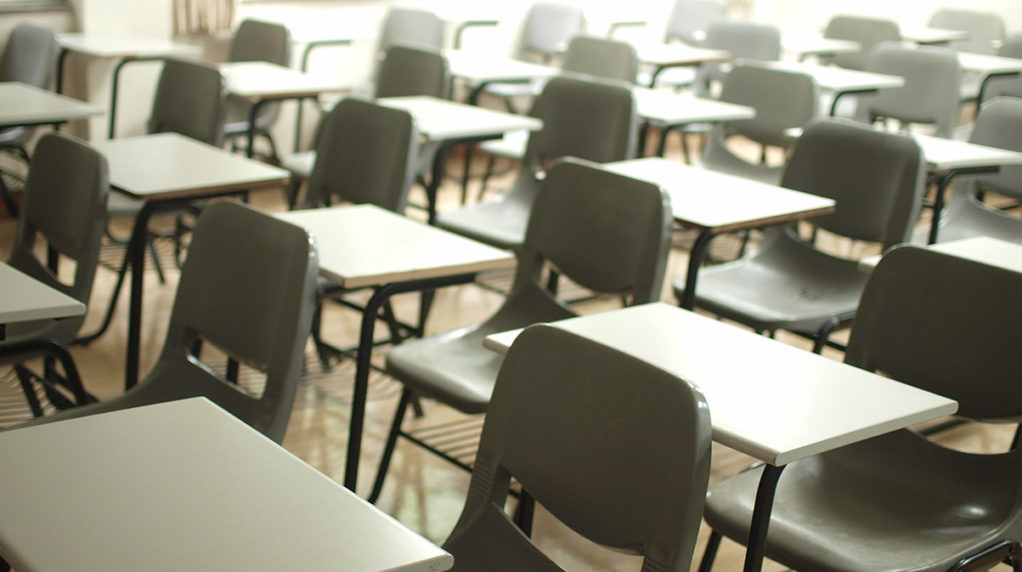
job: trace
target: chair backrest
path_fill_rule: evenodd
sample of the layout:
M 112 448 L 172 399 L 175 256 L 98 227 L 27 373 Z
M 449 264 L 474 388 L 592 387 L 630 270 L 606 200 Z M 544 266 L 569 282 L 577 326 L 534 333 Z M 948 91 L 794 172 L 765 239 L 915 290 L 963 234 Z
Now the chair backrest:
M 998 13 L 980 11 L 968 9 L 944 7 L 939 9 L 934 12 L 928 22 L 929 27 L 965 31 L 970 35 L 967 39 L 953 42 L 949 45 L 956 50 L 991 55 L 997 52 L 997 43 L 1003 40 L 1006 34 L 1004 19 Z
M 286 26 L 280 23 L 246 19 L 241 22 L 236 30 L 229 50 L 228 61 L 232 62 L 255 61 L 264 61 L 287 67 L 291 61 L 292 41 L 290 33 Z
M 859 43 L 861 47 L 860 51 L 846 54 L 839 54 L 827 59 L 839 66 L 851 69 L 864 70 L 868 59 L 874 47 L 882 42 L 891 41 L 899 41 L 901 37 L 900 29 L 897 23 L 891 19 L 854 15 L 836 15 L 829 20 L 823 35 L 828 38 L 853 41 Z
M 1018 384 L 1017 349 L 1020 342 L 1018 324 L 1022 322 L 1022 274 L 906 244 L 887 252 L 872 274 L 863 294 L 850 336 L 845 361 L 858 367 L 881 372 L 898 380 L 956 400 L 960 404 L 956 415 L 981 420 L 1016 419 L 1022 416 L 1022 385 Z
M 867 63 L 867 71 L 885 74 L 902 76 L 905 81 L 904 87 L 880 90 L 875 97 L 859 99 L 856 116 L 861 120 L 871 122 L 879 116 L 897 120 L 904 124 L 935 124 L 937 137 L 951 137 L 959 115 L 961 69 L 956 53 L 948 48 L 916 48 L 888 41 L 875 47 Z
M 666 43 L 677 40 L 690 45 L 698 46 L 704 44 L 706 31 L 711 24 L 726 17 L 726 7 L 724 3 L 717 0 L 675 0 L 667 20 L 664 39 Z
M 545 62 L 563 51 L 570 38 L 583 32 L 584 26 L 584 14 L 581 5 L 575 3 L 542 1 L 533 4 L 529 9 L 521 30 L 516 57 L 523 59 L 538 57 Z
M 49 88 L 50 81 L 56 68 L 58 46 L 55 31 L 27 23 L 18 23 L 10 34 L 0 62 L 0 81 L 17 81 L 45 89 Z
M 318 264 L 315 246 L 305 230 L 240 203 L 226 200 L 206 206 L 195 225 L 193 238 L 181 273 L 165 344 L 156 365 L 137 387 L 136 398 L 151 402 L 203 395 L 279 443 L 283 438 L 296 390 L 313 311 Z M 231 382 L 192 356 L 191 351 L 199 339 L 224 351 L 230 357 L 267 375 L 262 395 L 256 395 Z
M 451 77 L 446 57 L 440 51 L 395 44 L 387 50 L 379 66 L 376 80 L 375 97 L 426 95 L 446 99 L 450 98 L 451 84 Z
M 717 20 L 710 23 L 706 31 L 706 39 L 704 45 L 709 48 L 725 50 L 729 52 L 733 60 L 737 62 L 762 61 L 777 61 L 780 57 L 781 45 L 779 28 L 770 24 L 730 20 Z M 708 96 L 714 93 L 714 82 L 723 81 L 724 75 L 722 64 L 716 63 L 707 63 L 700 66 L 695 81 L 694 89 L 697 95 Z
M 624 84 L 565 76 L 552 78 L 546 85 L 534 104 L 531 114 L 543 121 L 543 129 L 530 134 L 526 150 L 526 163 L 534 169 L 553 159 L 565 156 L 571 156 L 596 162 L 623 160 L 634 156 L 637 134 L 637 114 L 632 90 Z
M 571 158 L 559 160 L 550 168 L 540 186 L 532 208 L 523 245 L 519 252 L 519 262 L 515 282 L 507 304 L 530 291 L 547 291 L 540 283 L 544 262 L 550 263 L 573 282 L 596 292 L 623 294 L 636 305 L 660 299 L 669 241 L 672 215 L 667 195 L 654 185 L 605 171 L 595 164 Z
M 103 155 L 82 141 L 57 133 L 46 133 L 37 142 L 26 184 L 24 204 L 19 220 L 14 244 L 8 261 L 10 265 L 88 305 L 91 294 L 106 217 L 107 196 L 109 189 L 106 159 Z M 48 267 L 46 261 L 38 259 L 35 247 L 37 237 L 43 238 L 48 247 L 60 255 L 74 261 L 75 271 L 71 284 L 65 284 Z M 68 344 L 75 336 L 84 320 L 84 316 L 58 321 L 46 334 Z
M 329 205 L 333 198 L 356 203 L 370 203 L 400 213 L 405 210 L 409 190 L 414 179 L 419 143 L 418 132 L 409 113 L 353 98 L 344 98 L 322 120 L 316 147 L 316 161 L 309 180 L 305 207 Z
M 1022 152 L 1022 99 L 1009 97 L 1001 97 L 989 101 L 983 105 L 982 110 L 977 116 L 969 141 L 977 144 Z M 1022 166 L 1004 165 L 994 174 L 963 178 L 963 183 L 974 188 L 992 190 L 1022 201 Z
M 834 119 L 821 119 L 811 124 L 795 144 L 782 177 L 781 186 L 834 199 L 837 207 L 833 214 L 814 217 L 813 222 L 826 230 L 854 239 L 881 243 L 886 248 L 908 240 L 919 213 L 924 186 L 926 165 L 919 145 L 912 137 L 874 130 L 851 121 Z
M 170 59 L 165 64 L 158 83 L 148 127 L 149 133 L 175 132 L 218 147 L 223 143 L 227 97 L 224 77 L 216 67 L 198 62 Z
M 468 497 L 459 521 L 443 546 L 455 556 L 455 570 L 558 570 L 510 520 L 502 510 L 512 476 L 559 520 L 593 542 L 645 556 L 642 570 L 688 571 L 704 503 L 710 463 L 711 431 L 709 410 L 701 393 L 692 384 L 632 356 L 547 324 L 527 328 L 513 344 L 502 364 L 487 412 Z
M 592 36 L 578 35 L 570 40 L 561 65 L 562 71 L 634 83 L 638 72 L 638 58 L 634 46 L 630 43 Z
M 715 136 L 711 138 L 711 143 L 717 144 L 725 133 L 745 136 L 763 145 L 784 146 L 790 139 L 785 130 L 804 126 L 816 117 L 819 103 L 818 86 L 810 75 L 799 72 L 758 66 L 751 63 L 736 64 L 724 80 L 719 100 L 754 107 L 757 113 L 753 119 L 732 122 L 715 126 Z
M 437 14 L 425 9 L 401 6 L 392 6 L 387 12 L 382 23 L 377 43 L 377 53 L 382 54 L 388 51 L 391 46 L 398 44 L 439 51 L 444 47 L 444 23 Z

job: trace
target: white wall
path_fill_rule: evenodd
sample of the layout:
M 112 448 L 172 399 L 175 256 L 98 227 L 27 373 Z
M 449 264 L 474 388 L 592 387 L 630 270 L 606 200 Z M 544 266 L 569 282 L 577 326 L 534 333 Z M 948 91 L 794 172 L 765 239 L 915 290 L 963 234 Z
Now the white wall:
M 775 24 L 785 32 L 808 32 L 821 30 L 831 16 L 839 13 L 873 15 L 894 19 L 903 27 L 914 27 L 923 26 L 934 11 L 943 6 L 957 6 L 977 10 L 996 12 L 1004 18 L 1009 32 L 1022 32 L 1022 2 L 1015 0 L 859 0 L 852 2 L 845 0 L 756 0 L 754 11 L 757 19 Z

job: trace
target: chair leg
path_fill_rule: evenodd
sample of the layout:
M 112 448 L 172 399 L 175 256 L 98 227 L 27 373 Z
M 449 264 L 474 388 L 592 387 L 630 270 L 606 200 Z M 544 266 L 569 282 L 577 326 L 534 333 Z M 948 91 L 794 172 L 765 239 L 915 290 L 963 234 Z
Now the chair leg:
M 32 375 L 26 368 L 17 363 L 15 370 L 17 376 L 27 403 L 34 417 L 41 417 L 44 413 L 42 406 L 31 383 Z
M 157 252 L 155 248 L 154 238 L 151 234 L 147 239 L 147 248 L 149 251 L 153 261 L 155 271 L 161 284 L 165 284 L 166 282 L 165 276 L 162 269 Z
M 817 331 L 813 341 L 813 353 L 820 354 L 822 353 L 822 349 L 826 346 L 830 335 L 840 322 L 839 318 L 831 317 Z
M 493 173 L 496 160 L 496 156 L 491 155 L 487 158 L 487 162 L 484 173 L 482 176 L 480 188 L 477 197 L 477 202 L 482 202 L 489 180 Z
M 379 464 L 371 493 L 368 497 L 369 502 L 375 504 L 379 497 L 389 466 L 404 417 L 405 413 L 412 398 L 412 393 L 408 388 L 404 388 L 401 395 L 392 423 Z
M 721 534 L 712 530 L 699 567 L 697 572 L 709 572 L 712 568 L 722 538 Z
M 19 217 L 19 212 L 9 188 L 0 175 L 0 197 L 9 214 L 13 218 Z

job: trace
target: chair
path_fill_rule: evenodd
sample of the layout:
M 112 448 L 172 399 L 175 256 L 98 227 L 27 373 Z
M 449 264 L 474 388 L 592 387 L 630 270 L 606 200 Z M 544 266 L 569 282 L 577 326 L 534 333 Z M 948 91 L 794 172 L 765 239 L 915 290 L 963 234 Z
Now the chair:
M 109 189 L 106 158 L 82 141 L 57 133 L 46 133 L 36 143 L 32 168 L 27 177 L 25 198 L 8 264 L 26 274 L 88 305 L 90 299 L 99 256 L 99 250 L 106 219 L 106 205 Z M 13 323 L 6 326 L 4 339 L 0 345 L 9 347 L 31 340 L 53 340 L 53 345 L 65 348 L 75 338 L 85 319 L 85 315 L 55 321 L 51 320 Z M 60 401 L 53 382 L 55 378 L 48 363 L 43 377 L 33 375 L 26 369 L 19 366 L 17 372 L 34 415 L 42 415 L 42 410 L 30 385 L 30 378 L 34 377 L 42 382 L 55 405 L 66 406 L 71 402 Z M 65 379 L 61 380 L 75 395 L 78 404 L 88 400 L 75 371 L 65 371 Z M 74 274 L 70 283 L 65 282 L 54 272 L 63 258 L 74 262 Z M 40 259 L 38 246 L 42 241 L 47 247 L 47 260 Z
M 226 87 L 224 78 L 216 67 L 199 62 L 171 59 L 167 59 L 158 82 L 150 118 L 147 127 L 149 133 L 175 132 L 217 147 L 222 145 L 225 137 Z M 109 217 L 126 217 L 134 219 L 143 207 L 143 202 L 118 193 L 109 193 L 107 210 Z M 127 269 L 127 256 L 126 252 L 103 324 L 96 332 L 76 340 L 81 343 L 88 343 L 102 335 L 110 323 Z M 163 279 L 162 269 L 151 236 L 147 246 L 154 261 L 159 278 Z M 183 229 L 179 221 L 173 234 L 177 249 L 181 251 L 180 236 Z M 108 235 L 115 243 L 126 244 L 128 240 L 115 237 L 108 231 Z M 163 215 L 175 216 L 180 213 L 165 211 Z
M 874 47 L 883 42 L 896 42 L 901 40 L 900 28 L 896 22 L 891 19 L 852 15 L 836 15 L 829 20 L 824 32 L 826 38 L 854 41 L 860 44 L 861 48 L 858 52 L 839 54 L 823 59 L 844 68 L 859 70 L 864 70 Z
M 879 119 L 893 119 L 906 131 L 911 124 L 932 124 L 938 137 L 951 138 L 958 119 L 961 70 L 955 51 L 945 48 L 914 48 L 895 43 L 884 43 L 875 47 L 867 63 L 867 71 L 884 74 L 902 76 L 905 80 L 904 87 L 880 90 L 874 97 L 859 99 L 855 115 L 858 120 L 872 123 Z
M 567 75 L 578 74 L 597 78 L 634 83 L 639 65 L 635 48 L 630 43 L 592 36 L 579 35 L 571 38 L 561 64 L 562 71 Z M 525 155 L 525 150 L 528 140 L 528 132 L 522 131 L 506 134 L 502 139 L 480 143 L 479 148 L 490 154 L 480 190 L 480 201 L 486 189 L 488 179 L 492 175 L 495 157 L 501 157 L 520 161 Z M 547 79 L 529 84 L 529 95 L 539 95 Z
M 973 454 L 944 448 L 907 428 L 792 463 L 784 471 L 777 486 L 766 546 L 766 556 L 791 568 L 801 570 L 887 570 L 944 571 L 987 570 L 1009 556 L 1017 571 L 1020 528 L 1020 447 L 998 454 Z M 869 280 L 852 331 L 844 362 L 959 401 L 958 417 L 1016 423 L 1022 414 L 1017 374 L 1018 321 L 1022 320 L 1022 274 L 911 246 L 900 246 L 885 255 Z M 714 531 L 709 543 L 716 544 L 722 534 L 741 542 L 746 538 L 760 470 L 750 470 L 716 485 L 707 496 L 705 519 Z M 708 570 L 713 554 L 709 550 L 700 570 Z
M 710 462 L 711 429 L 706 401 L 695 386 L 636 358 L 552 326 L 538 325 L 526 329 L 512 346 L 501 367 L 488 408 L 476 464 L 464 510 L 444 546 L 455 558 L 455 570 L 559 570 L 502 511 L 512 476 L 567 526 L 596 543 L 644 556 L 642 570 L 688 571 L 700 523 Z
M 710 23 L 706 30 L 706 39 L 704 44 L 707 48 L 727 50 L 734 61 L 775 61 L 780 59 L 781 48 L 780 33 L 778 27 L 768 24 L 729 20 L 719 20 Z M 718 63 L 707 63 L 700 66 L 695 79 L 694 91 L 697 95 L 708 96 L 714 93 L 713 83 L 723 80 L 722 66 Z
M 441 52 L 402 45 L 394 45 L 386 52 L 377 71 L 376 97 L 388 97 L 424 95 L 445 99 L 450 97 L 451 82 L 449 67 L 446 59 Z M 288 205 L 293 207 L 301 186 L 312 174 L 318 152 L 314 149 L 285 156 L 280 165 L 291 172 L 292 182 L 292 190 Z M 328 120 L 324 117 L 317 130 L 317 149 L 324 124 Z M 419 161 L 424 163 L 430 154 L 421 149 L 416 151 L 420 156 Z M 403 213 L 403 205 L 400 209 L 384 206 Z
M 955 184 L 955 190 L 941 216 L 938 240 L 944 241 L 982 235 L 990 236 L 1016 242 L 1022 242 L 1022 218 L 983 203 L 979 195 L 987 190 L 1018 200 L 1022 200 L 1022 166 L 1004 166 L 995 174 L 963 178 Z M 1003 97 L 989 101 L 978 116 L 970 139 L 972 143 L 1018 151 L 1022 151 L 1022 99 Z M 913 242 L 925 244 L 929 229 L 919 229 Z
M 444 22 L 434 13 L 424 9 L 402 6 L 392 6 L 388 10 L 381 25 L 380 34 L 378 38 L 376 51 L 381 57 L 393 46 L 400 45 L 438 51 L 444 47 Z
M 617 83 L 596 82 L 574 77 L 561 76 L 550 79 L 535 102 L 532 115 L 545 122 L 542 130 L 530 134 L 524 160 L 512 188 L 493 201 L 478 203 L 438 214 L 436 220 L 437 226 L 501 248 L 515 249 L 522 245 L 537 186 L 537 175 L 553 160 L 560 157 L 571 156 L 597 162 L 608 162 L 633 157 L 636 145 L 637 121 L 633 94 L 628 86 Z
M 997 47 L 1006 36 L 1004 19 L 997 13 L 967 9 L 944 7 L 937 10 L 931 15 L 927 25 L 933 28 L 967 31 L 969 35 L 968 39 L 951 42 L 950 46 L 957 51 L 969 52 L 992 55 L 997 52 Z
M 370 499 L 378 498 L 398 436 L 409 437 L 401 428 L 405 410 L 414 395 L 428 396 L 467 414 L 485 413 L 502 358 L 483 347 L 482 342 L 487 335 L 536 323 L 571 317 L 575 313 L 559 301 L 541 283 L 542 268 L 546 262 L 580 285 L 593 291 L 626 295 L 632 305 L 659 300 L 669 243 L 671 216 L 668 196 L 651 184 L 603 171 L 595 164 L 567 158 L 552 165 L 536 194 L 533 216 L 528 220 L 528 230 L 518 255 L 518 265 L 512 290 L 496 313 L 481 324 L 396 345 L 387 356 L 386 372 L 404 385 Z
M 164 345 L 155 366 L 140 383 L 118 397 L 33 420 L 43 423 L 196 396 L 205 396 L 279 444 L 286 430 L 302 364 L 305 342 L 311 323 L 318 265 L 315 247 L 305 230 L 234 201 L 213 202 L 199 217 L 181 275 Z M 265 386 L 261 391 L 240 386 L 202 361 L 195 351 L 197 343 L 218 348 L 230 358 L 265 374 Z
M 235 33 L 228 56 L 228 62 L 263 61 L 287 67 L 291 61 L 292 41 L 289 30 L 283 24 L 246 19 L 240 23 Z M 225 125 L 225 136 L 230 139 L 248 135 L 251 103 L 243 99 L 233 96 L 228 98 Z M 265 137 L 270 147 L 270 158 L 274 161 L 278 160 L 277 150 L 270 131 L 279 114 L 280 102 L 270 102 L 260 106 L 255 123 L 255 135 Z
M 1022 97 L 1022 80 L 1017 77 L 995 77 L 989 79 L 983 92 L 977 95 L 984 100 L 976 103 L 981 106 L 986 100 L 1002 96 Z M 1022 34 L 1012 34 L 1005 39 L 998 51 L 998 56 L 1022 59 Z
M 27 23 L 18 23 L 9 35 L 6 46 L 0 59 L 0 81 L 17 81 L 48 90 L 56 64 L 58 48 L 55 31 Z M 34 133 L 34 129 L 23 127 L 0 128 L 0 150 L 14 153 L 27 163 L 30 159 L 26 147 Z M 18 210 L 5 183 L 0 177 L 0 197 L 11 216 L 18 216 Z
M 816 117 L 818 106 L 818 86 L 812 77 L 804 73 L 765 67 L 750 63 L 736 65 L 724 80 L 719 100 L 754 107 L 757 113 L 753 119 L 721 123 L 712 126 L 702 156 L 702 164 L 706 168 L 771 184 L 778 184 L 784 167 L 766 164 L 766 147 L 787 147 L 791 142 L 786 130 L 796 127 L 803 127 Z M 749 161 L 733 152 L 727 145 L 727 139 L 734 136 L 742 136 L 762 146 L 762 158 L 758 163 Z
M 726 18 L 726 4 L 717 0 L 675 0 L 667 19 L 663 39 L 664 43 L 680 42 L 694 46 L 705 46 L 707 29 L 713 23 Z M 655 83 L 680 88 L 691 85 L 695 80 L 695 71 L 689 67 L 674 67 L 659 71 Z M 652 75 L 644 71 L 636 82 L 642 85 L 651 85 Z
M 910 137 L 877 131 L 846 120 L 826 119 L 812 123 L 796 143 L 780 184 L 785 187 L 835 199 L 836 212 L 812 219 L 818 228 L 854 240 L 877 242 L 886 248 L 908 240 L 920 209 L 926 164 L 918 144 Z M 734 320 L 761 332 L 785 329 L 814 339 L 814 351 L 820 353 L 832 331 L 852 319 L 867 276 L 858 269 L 858 261 L 831 256 L 798 237 L 794 226 L 769 227 L 757 250 L 733 262 L 701 270 L 695 305 L 722 317 Z M 674 284 L 675 294 L 682 299 L 686 285 L 682 276 Z

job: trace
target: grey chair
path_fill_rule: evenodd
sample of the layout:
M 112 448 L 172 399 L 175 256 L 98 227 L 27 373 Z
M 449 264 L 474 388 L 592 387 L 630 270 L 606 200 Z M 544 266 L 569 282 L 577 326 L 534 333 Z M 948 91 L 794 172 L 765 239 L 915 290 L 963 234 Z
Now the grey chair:
M 955 189 L 940 219 L 938 241 L 944 241 L 983 235 L 990 236 L 1016 242 L 1022 242 L 1022 218 L 983 203 L 979 196 L 987 190 L 1017 200 L 1022 200 L 1022 166 L 1002 166 L 997 174 L 967 177 L 955 183 Z M 1022 99 L 1003 97 L 987 102 L 978 116 L 970 138 L 972 143 L 1022 152 Z M 925 245 L 929 229 L 918 230 L 913 241 Z
M 823 119 L 810 125 L 795 145 L 781 181 L 781 186 L 834 199 L 837 211 L 811 220 L 820 229 L 854 240 L 877 242 L 885 248 L 908 241 L 919 212 L 925 175 L 925 162 L 918 144 L 910 137 L 877 131 L 847 120 Z M 702 269 L 696 294 L 696 306 L 761 331 L 789 330 L 814 339 L 814 350 L 819 354 L 834 329 L 845 325 L 853 317 L 868 276 L 858 269 L 858 261 L 832 256 L 797 235 L 794 225 L 769 227 L 757 250 L 733 262 Z M 674 284 L 675 293 L 681 300 L 686 286 L 683 275 Z
M 292 40 L 288 28 L 282 24 L 248 19 L 242 21 L 235 32 L 228 56 L 228 62 L 263 61 L 289 67 L 291 62 Z M 228 98 L 225 125 L 226 136 L 231 139 L 247 136 L 252 103 L 234 96 Z M 261 105 L 257 114 L 255 124 L 256 135 L 264 137 L 270 148 L 270 159 L 278 161 L 277 149 L 270 131 L 279 114 L 280 102 L 272 102 Z
M 950 138 L 958 121 L 960 99 L 961 69 L 956 53 L 948 48 L 915 48 L 891 42 L 876 46 L 868 60 L 867 71 L 904 77 L 905 83 L 904 87 L 880 90 L 874 97 L 859 99 L 855 115 L 858 120 L 872 123 L 880 119 L 895 120 L 903 130 L 914 124 L 929 124 L 934 126 L 936 136 Z
M 636 50 L 630 43 L 592 36 L 580 35 L 571 38 L 561 64 L 561 68 L 565 75 L 580 75 L 603 79 L 634 83 L 638 72 L 639 64 Z M 490 155 L 480 188 L 479 196 L 480 201 L 487 188 L 487 183 L 492 174 L 496 156 L 519 161 L 524 157 L 528 139 L 528 132 L 507 133 L 502 139 L 480 143 L 479 148 Z M 528 91 L 522 91 L 522 95 L 538 95 L 548 79 L 528 84 Z
M 982 93 L 977 95 L 983 99 L 977 103 L 981 106 L 984 101 L 1001 96 L 1022 97 L 1022 79 L 1015 77 L 993 77 L 988 80 Z M 1022 59 L 1022 34 L 1013 34 L 1005 38 L 996 55 Z
M 944 7 L 935 11 L 928 21 L 928 27 L 966 31 L 970 35 L 967 39 L 951 42 L 949 46 L 958 51 L 969 52 L 992 55 L 997 52 L 997 47 L 1007 34 L 1003 18 L 998 13 L 960 8 Z
M 49 29 L 27 23 L 18 23 L 11 32 L 0 60 L 0 81 L 16 81 L 48 90 L 55 69 L 58 49 L 56 33 Z M 27 163 L 30 159 L 26 146 L 35 133 L 35 129 L 23 127 L 0 128 L 0 151 L 12 152 Z M 18 209 L 5 183 L 0 177 L 0 198 L 12 216 L 18 216 Z
M 805 73 L 764 67 L 752 63 L 737 63 L 724 80 L 719 99 L 726 102 L 750 106 L 757 110 L 753 119 L 715 124 L 710 132 L 702 155 L 702 164 L 706 168 L 771 184 L 778 184 L 784 165 L 768 165 L 765 160 L 767 147 L 786 147 L 790 145 L 790 138 L 787 132 L 790 128 L 803 127 L 816 117 L 819 103 L 818 86 L 812 77 Z M 738 155 L 728 147 L 728 138 L 738 135 L 762 146 L 761 161 L 754 162 Z
M 154 367 L 139 384 L 117 397 L 39 418 L 33 422 L 43 423 L 196 396 L 205 396 L 278 443 L 283 439 L 296 390 L 311 321 L 318 266 L 316 250 L 309 235 L 303 229 L 237 202 L 221 201 L 207 207 L 197 221 L 189 253 L 181 273 L 164 345 Z M 248 388 L 228 380 L 227 376 L 204 362 L 195 351 L 197 344 L 215 348 L 266 377 L 262 388 Z
M 380 32 L 377 42 L 376 51 L 382 57 L 393 45 L 403 45 L 422 49 L 438 51 L 444 47 L 444 23 L 436 14 L 428 10 L 413 7 L 401 6 L 392 6 L 388 10 L 381 25 Z
M 718 20 L 710 23 L 706 30 L 706 38 L 704 44 L 707 48 L 726 50 L 730 53 L 733 60 L 745 62 L 752 61 L 775 61 L 780 59 L 781 49 L 781 38 L 779 28 L 770 24 L 730 20 Z M 720 63 L 709 63 L 699 66 L 693 89 L 697 95 L 710 96 L 715 92 L 714 84 L 723 80 L 725 73 Z
M 424 95 L 445 99 L 450 98 L 451 78 L 448 63 L 443 54 L 439 51 L 403 45 L 394 45 L 386 52 L 377 71 L 377 82 L 375 90 L 375 97 L 390 97 Z M 303 183 L 311 177 L 316 162 L 317 150 L 314 149 L 285 156 L 281 162 L 281 166 L 290 171 L 292 178 L 292 191 L 288 206 L 295 207 L 295 199 Z M 429 155 L 424 148 L 417 148 L 419 165 L 428 162 Z M 316 130 L 317 149 L 325 125 L 328 120 L 325 116 Z M 397 212 L 403 212 L 403 205 L 400 209 L 387 206 Z M 352 139 L 351 150 L 355 150 L 356 144 Z
M 537 325 L 526 329 L 513 344 L 501 367 L 488 408 L 476 464 L 464 510 L 444 546 L 455 558 L 455 570 L 561 570 L 515 525 L 503 510 L 512 477 L 564 524 L 595 543 L 643 556 L 642 570 L 688 571 L 699 527 L 711 457 L 710 412 L 699 390 L 688 382 L 633 357 L 553 326 Z
M 13 246 L 8 261 L 8 265 L 89 306 L 106 218 L 106 206 L 109 189 L 106 160 L 103 155 L 82 141 L 57 133 L 47 133 L 40 138 L 35 148 L 33 164 L 27 178 L 24 207 L 20 215 Z M 41 382 L 55 405 L 65 406 L 71 403 L 60 399 L 58 384 L 71 391 L 78 404 L 89 400 L 65 349 L 76 336 L 85 319 L 85 315 L 63 319 L 14 323 L 6 325 L 4 339 L 0 344 L 12 357 L 14 344 L 25 348 L 26 342 L 47 340 L 35 355 L 50 355 L 55 351 L 62 356 L 65 372 L 63 378 L 58 377 L 49 364 L 41 377 L 20 366 L 16 370 L 34 416 L 42 415 L 42 409 L 31 386 L 32 377 Z M 74 263 L 73 277 L 69 283 L 58 277 L 56 270 L 63 261 Z M 40 252 L 40 244 L 47 247 Z
M 884 18 L 841 14 L 833 17 L 829 20 L 823 35 L 828 38 L 853 41 L 859 43 L 861 47 L 860 51 L 846 54 L 839 54 L 823 59 L 841 67 L 858 70 L 865 70 L 867 62 L 874 48 L 880 43 L 891 41 L 896 42 L 901 40 L 900 28 L 895 21 Z
M 541 282 L 546 262 L 580 285 L 595 292 L 624 294 L 632 305 L 659 300 L 669 245 L 671 214 L 668 196 L 656 186 L 601 170 L 597 165 L 569 158 L 556 162 L 540 185 L 525 240 L 518 253 L 518 265 L 512 289 L 499 310 L 481 324 L 396 345 L 387 356 L 386 371 L 404 386 L 370 499 L 379 497 L 398 436 L 409 436 L 401 428 L 405 411 L 413 396 L 431 397 L 466 414 L 485 413 L 501 361 L 498 355 L 484 348 L 481 342 L 488 334 L 574 316 L 574 312 L 552 295 Z
M 675 0 L 667 17 L 663 39 L 664 43 L 680 42 L 694 46 L 705 46 L 707 29 L 714 23 L 726 18 L 726 5 L 718 0 Z M 681 88 L 689 86 L 695 81 L 696 71 L 690 67 L 673 67 L 658 71 L 655 84 Z M 643 71 L 636 82 L 643 85 L 651 85 L 653 78 L 649 72 Z
M 168 59 L 165 63 L 158 82 L 150 118 L 147 126 L 149 133 L 175 132 L 214 146 L 222 146 L 225 135 L 225 122 L 227 95 L 225 81 L 221 73 L 216 67 L 200 62 L 172 59 Z M 119 193 L 109 193 L 107 210 L 110 218 L 135 218 L 143 207 L 143 202 Z M 118 277 L 104 321 L 97 331 L 82 337 L 78 342 L 87 343 L 96 339 L 105 332 L 111 320 L 127 270 L 127 251 L 118 272 Z M 151 233 L 147 245 L 160 280 L 164 279 L 163 271 L 153 241 L 156 233 Z M 184 231 L 184 225 L 179 220 L 171 237 L 175 240 L 177 255 L 182 250 L 181 235 Z M 128 239 L 115 236 L 108 230 L 107 234 L 114 243 L 126 244 Z M 161 216 L 178 216 L 180 212 L 164 211 Z M 197 212 L 200 205 L 196 204 L 190 209 Z
M 631 158 L 636 149 L 637 121 L 634 98 L 630 88 L 623 84 L 592 81 L 575 77 L 560 76 L 550 80 L 536 101 L 532 115 L 544 122 L 542 130 L 529 134 L 524 162 L 512 187 L 495 200 L 474 204 L 438 214 L 436 221 L 437 226 L 501 248 L 515 249 L 522 245 L 536 192 L 539 174 L 551 161 L 560 157 L 571 156 L 596 162 L 606 162 Z
M 777 486 L 766 544 L 766 556 L 792 569 L 858 571 L 895 570 L 930 571 L 987 570 L 1006 558 L 1019 570 L 1017 539 L 1022 535 L 1019 472 L 1021 447 L 999 454 L 973 454 L 942 447 L 908 428 L 792 463 L 786 467 Z M 869 280 L 852 331 L 844 362 L 956 400 L 959 418 L 1016 423 L 1022 415 L 1022 398 L 1017 381 L 1018 324 L 1022 318 L 1022 274 L 911 246 L 903 246 L 886 253 Z M 755 468 L 714 486 L 707 498 L 705 517 L 712 530 L 711 547 L 724 535 L 742 542 L 747 537 L 760 471 Z M 708 551 L 701 570 L 708 570 L 713 551 Z

